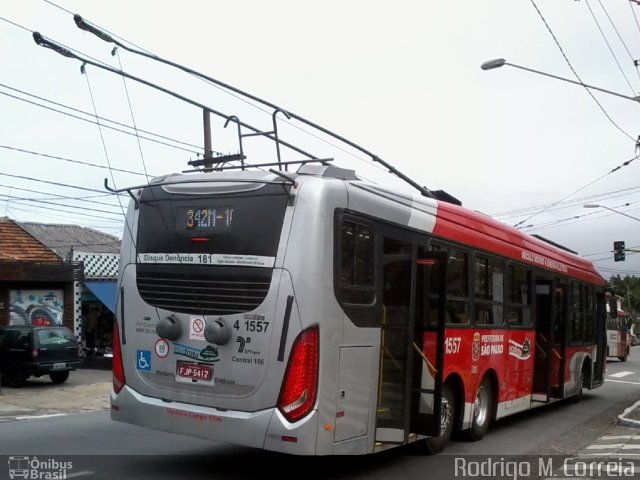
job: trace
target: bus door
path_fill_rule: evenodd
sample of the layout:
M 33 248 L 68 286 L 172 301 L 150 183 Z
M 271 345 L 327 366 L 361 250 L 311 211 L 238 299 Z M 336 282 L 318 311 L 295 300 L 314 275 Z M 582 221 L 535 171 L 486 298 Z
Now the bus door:
M 411 242 L 384 237 L 383 242 L 383 291 L 382 295 L 383 307 L 381 334 L 381 351 L 376 420 L 376 441 L 387 443 L 407 443 L 410 433 L 431 434 L 439 428 L 439 411 L 444 333 L 444 311 L 439 315 L 441 328 L 431 327 L 434 333 L 433 341 L 436 352 L 423 355 L 424 335 L 415 336 L 416 294 L 416 278 L 419 272 L 424 276 L 427 271 L 434 270 L 441 271 L 443 263 L 440 252 L 428 252 L 421 256 L 419 266 L 416 260 L 416 249 Z M 423 370 L 417 359 L 426 364 L 427 358 L 441 376 L 434 375 L 422 385 L 414 377 L 421 378 Z M 431 403 L 419 404 L 422 396 L 431 398 Z M 420 365 L 418 374 L 414 374 L 416 364 Z M 420 334 L 427 328 L 420 326 Z M 428 260 L 433 260 L 434 264 L 428 264 Z M 427 368 L 425 375 L 430 375 Z
M 438 436 L 440 432 L 441 394 L 443 376 L 444 354 L 446 289 L 446 273 L 449 254 L 445 251 L 426 251 L 420 246 L 416 262 L 416 286 L 415 317 L 413 351 L 413 369 L 410 414 L 410 432 L 431 436 Z
M 533 390 L 532 400 L 537 401 L 547 402 L 552 398 L 562 398 L 564 383 L 564 350 L 566 317 L 567 288 L 564 283 L 538 277 L 536 281 L 536 343 L 534 367 Z

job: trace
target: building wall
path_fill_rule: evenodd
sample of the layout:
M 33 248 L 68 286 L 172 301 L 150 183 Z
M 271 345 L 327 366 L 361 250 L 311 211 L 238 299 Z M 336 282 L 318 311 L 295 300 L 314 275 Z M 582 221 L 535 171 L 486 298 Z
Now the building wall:
M 0 262 L 0 324 L 5 325 L 9 324 L 10 316 L 10 291 L 15 290 L 63 290 L 63 302 L 62 323 L 73 331 L 75 330 L 74 325 L 75 308 L 74 279 L 78 277 L 79 273 L 77 266 L 68 263 L 48 264 L 21 261 L 17 262 Z

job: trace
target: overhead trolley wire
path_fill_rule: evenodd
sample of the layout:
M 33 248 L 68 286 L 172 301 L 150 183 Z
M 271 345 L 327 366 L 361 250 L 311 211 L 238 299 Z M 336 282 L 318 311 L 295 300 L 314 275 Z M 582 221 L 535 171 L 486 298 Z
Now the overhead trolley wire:
M 626 161 L 612 169 L 612 170 L 581 187 L 575 191 L 548 205 L 535 213 L 534 213 L 523 220 L 515 224 L 514 227 L 518 227 L 532 218 L 548 210 L 552 207 L 601 180 L 603 178 L 629 165 L 634 161 L 640 157 L 637 155 L 632 158 Z
M 636 139 L 624 130 L 616 123 L 598 100 L 593 93 L 584 83 L 569 60 L 559 41 L 540 10 L 534 0 L 530 0 L 532 4 L 554 41 L 567 64 L 577 79 L 583 86 L 593 100 L 597 105 L 612 125 L 627 137 L 635 143 Z
M 585 3 L 601 35 L 621 73 L 630 89 L 635 96 L 635 92 L 617 57 L 614 52 L 612 48 L 593 11 L 593 10 L 589 4 L 588 0 L 585 0 Z M 611 19 L 605 9 L 605 13 L 611 22 Z M 604 7 L 600 1 L 601 6 L 604 11 Z
M 635 67 L 635 71 L 640 79 L 640 72 L 637 67 L 638 66 L 626 43 L 622 37 L 619 31 L 608 12 L 601 0 L 598 0 L 598 2 L 608 19 L 612 27 L 616 33 L 619 39 Z
M 80 209 L 84 211 L 92 211 L 112 215 L 117 215 L 122 216 L 123 214 L 119 212 L 113 212 L 107 211 L 103 209 L 92 208 L 84 206 L 78 206 L 66 204 L 62 204 L 42 199 L 33 199 L 18 197 L 11 195 L 4 194 L 0 194 L 0 197 L 4 197 L 9 200 L 9 198 L 12 202 L 17 201 L 22 201 L 35 202 L 50 205 L 68 207 L 66 208 Z M 31 204 L 22 203 L 20 204 L 27 205 Z
M 0 94 L 27 103 L 52 111 L 89 123 L 96 124 L 96 120 L 81 117 L 43 104 L 1 91 Z M 188 149 L 152 138 L 142 136 L 140 138 L 180 150 L 198 154 L 198 151 Z M 136 134 L 110 125 L 103 125 L 104 127 L 125 134 L 134 136 Z M 103 119 L 110 122 L 118 123 L 108 119 Z M 88 113 L 84 112 L 82 113 L 88 115 Z M 72 107 L 64 107 L 68 109 Z M 126 127 L 130 128 L 132 127 L 128 126 Z
M 0 176 L 4 176 L 42 183 L 69 188 L 98 193 L 104 193 L 104 190 L 100 190 L 74 185 L 51 181 L 38 179 L 30 177 L 12 174 L 2 173 L 0 171 Z
M 182 145 L 186 147 L 191 147 L 197 149 L 201 148 L 200 146 L 179 140 L 160 134 L 142 129 L 105 117 L 98 116 L 99 119 L 105 121 L 124 127 L 135 130 Z M 2 87 L 24 95 L 44 101 L 60 107 L 80 113 L 89 116 L 93 116 L 93 114 L 77 108 L 42 97 L 10 86 L 2 83 L 0 83 L 0 87 Z M 199 153 L 199 150 L 191 150 L 185 149 L 185 151 Z
M 551 208 L 547 210 L 549 212 L 563 210 L 575 207 L 587 202 L 591 202 L 595 200 L 608 200 L 627 196 L 639 193 L 640 186 L 634 187 L 581 197 L 557 203 L 557 208 Z M 536 211 L 548 205 L 546 204 L 529 207 L 525 207 L 515 210 L 491 214 L 489 215 L 493 218 L 504 220 L 511 218 L 518 217 L 533 211 Z
M 71 159 L 54 155 L 42 153 L 11 146 L 5 145 L 0 144 L 0 148 L 8 150 L 16 151 L 22 153 L 39 156 L 43 157 L 87 166 L 104 169 L 109 169 L 109 166 L 101 165 L 89 162 Z M 144 173 L 123 169 L 115 168 L 114 166 L 113 170 L 120 172 L 125 173 L 144 176 Z

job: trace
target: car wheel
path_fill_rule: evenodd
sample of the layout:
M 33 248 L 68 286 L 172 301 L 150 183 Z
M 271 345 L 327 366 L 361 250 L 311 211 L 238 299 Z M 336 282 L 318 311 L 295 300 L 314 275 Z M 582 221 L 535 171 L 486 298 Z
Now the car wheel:
M 472 423 L 471 427 L 468 432 L 468 436 L 470 440 L 475 441 L 479 440 L 485 436 L 489 428 L 493 415 L 494 406 L 493 391 L 491 383 L 486 376 L 482 381 L 476 393 L 474 404 Z
M 440 422 L 441 428 L 439 437 L 430 437 L 425 440 L 426 450 L 428 454 L 434 454 L 442 451 L 450 439 L 453 431 L 456 407 L 454 396 L 451 389 L 448 385 L 443 385 L 442 392 Z
M 49 375 L 51 379 L 54 384 L 60 384 L 65 382 L 69 377 L 69 371 L 64 371 L 60 372 L 54 372 L 49 374 Z

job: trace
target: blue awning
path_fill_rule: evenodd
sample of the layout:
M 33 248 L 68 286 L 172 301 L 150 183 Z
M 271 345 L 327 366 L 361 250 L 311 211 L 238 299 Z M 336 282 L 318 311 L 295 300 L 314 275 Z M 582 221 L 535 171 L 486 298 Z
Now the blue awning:
M 117 286 L 116 281 L 88 281 L 83 283 L 98 299 L 102 303 L 113 313 L 115 314 L 115 310 Z

